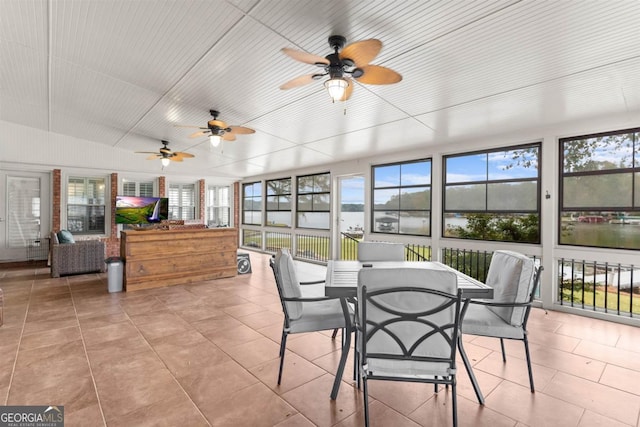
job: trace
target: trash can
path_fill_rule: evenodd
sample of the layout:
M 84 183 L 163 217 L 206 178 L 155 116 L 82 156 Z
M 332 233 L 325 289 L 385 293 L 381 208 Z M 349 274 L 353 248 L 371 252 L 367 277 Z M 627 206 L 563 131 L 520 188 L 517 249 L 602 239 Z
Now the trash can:
M 108 289 L 108 293 L 118 292 L 122 292 L 123 286 L 123 262 L 122 258 L 118 257 L 110 257 L 105 260 L 105 262 L 107 265 Z

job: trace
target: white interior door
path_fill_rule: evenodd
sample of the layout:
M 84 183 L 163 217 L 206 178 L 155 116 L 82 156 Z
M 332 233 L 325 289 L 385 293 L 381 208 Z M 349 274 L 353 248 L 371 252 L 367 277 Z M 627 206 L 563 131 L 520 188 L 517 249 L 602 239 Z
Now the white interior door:
M 0 234 L 0 261 L 17 261 L 45 259 L 48 252 L 46 241 L 41 239 L 47 236 L 50 229 L 51 206 L 49 189 L 50 175 L 45 173 L 2 170 L 0 174 Z

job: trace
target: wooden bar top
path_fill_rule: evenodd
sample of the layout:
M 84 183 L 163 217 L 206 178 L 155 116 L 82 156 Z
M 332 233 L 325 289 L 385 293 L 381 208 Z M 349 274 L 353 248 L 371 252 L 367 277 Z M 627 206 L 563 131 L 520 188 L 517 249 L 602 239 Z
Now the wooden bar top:
M 235 276 L 237 272 L 237 263 L 238 231 L 234 228 L 214 228 L 210 229 L 192 228 L 177 229 L 125 230 L 121 232 L 121 256 L 124 260 L 124 290 L 128 291 L 196 282 Z

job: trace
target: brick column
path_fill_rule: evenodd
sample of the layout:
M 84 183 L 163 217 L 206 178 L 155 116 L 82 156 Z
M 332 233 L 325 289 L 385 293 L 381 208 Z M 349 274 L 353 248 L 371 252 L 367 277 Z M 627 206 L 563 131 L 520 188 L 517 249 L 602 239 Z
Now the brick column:
M 202 179 L 198 181 L 199 189 L 199 218 L 203 224 L 206 224 L 205 209 L 206 198 L 205 197 L 205 181 L 206 180 Z
M 159 197 L 167 197 L 166 194 L 166 177 L 162 176 L 158 177 L 158 187 Z
M 116 204 L 116 199 L 118 188 L 118 173 L 111 173 L 110 192 L 110 201 L 111 221 L 110 228 L 111 232 L 111 236 L 117 236 L 117 226 L 115 222 Z
M 54 169 L 52 175 L 52 204 L 51 208 L 52 210 L 52 222 L 51 226 L 53 231 L 59 231 L 61 228 L 61 193 L 62 189 L 61 182 L 61 169 Z
M 116 256 L 120 256 L 120 240 L 118 237 L 118 233 L 117 226 L 115 222 L 115 215 L 116 199 L 118 188 L 118 173 L 112 173 L 110 179 L 110 204 L 111 220 L 109 225 L 110 233 L 108 237 L 104 239 L 106 247 L 106 257 Z

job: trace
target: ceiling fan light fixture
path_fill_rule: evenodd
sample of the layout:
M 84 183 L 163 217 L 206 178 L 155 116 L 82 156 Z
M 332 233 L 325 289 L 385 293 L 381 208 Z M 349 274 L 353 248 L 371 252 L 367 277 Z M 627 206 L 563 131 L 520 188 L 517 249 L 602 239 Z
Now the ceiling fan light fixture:
M 220 135 L 212 134 L 209 136 L 209 140 L 212 146 L 215 147 L 219 146 L 219 145 L 221 142 L 222 138 Z
M 170 159 L 166 157 L 163 157 L 161 160 L 162 165 L 163 167 L 167 167 L 170 163 Z
M 324 85 L 328 91 L 330 96 L 334 102 L 339 101 L 343 99 L 347 88 L 349 86 L 349 82 L 345 79 L 341 77 L 335 77 L 326 81 Z

